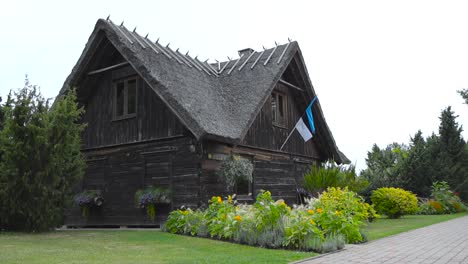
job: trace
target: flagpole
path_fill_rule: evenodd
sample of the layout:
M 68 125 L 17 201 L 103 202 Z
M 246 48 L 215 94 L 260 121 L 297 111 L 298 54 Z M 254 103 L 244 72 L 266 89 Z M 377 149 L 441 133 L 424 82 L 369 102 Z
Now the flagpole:
M 281 147 L 280 150 L 281 151 L 284 146 L 294 131 L 296 127 L 293 127 L 293 128 L 284 142 Z
M 282 145 L 281 144 L 280 151 L 281 151 L 284 146 L 287 142 L 296 128 L 297 123 L 291 131 Z M 311 102 L 307 107 L 306 109 L 313 104 L 317 97 L 317 95 L 315 95 L 315 96 Z M 305 111 L 301 116 L 300 118 L 302 118 L 306 113 Z

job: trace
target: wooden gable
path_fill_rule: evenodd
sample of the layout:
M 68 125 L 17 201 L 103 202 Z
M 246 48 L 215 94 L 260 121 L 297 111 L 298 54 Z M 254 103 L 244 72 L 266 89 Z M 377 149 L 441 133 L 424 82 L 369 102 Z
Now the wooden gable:
M 186 130 L 178 119 L 152 89 L 129 64 L 124 64 L 125 60 L 109 41 L 103 39 L 89 64 L 88 71 L 80 83 L 77 93 L 80 102 L 85 108 L 85 113 L 82 120 L 87 126 L 82 136 L 84 148 L 91 148 L 165 138 L 184 134 Z M 136 113 L 128 118 L 116 118 L 115 114 L 116 94 L 116 83 L 129 79 L 136 79 Z M 99 70 L 113 65 L 122 65 L 122 66 L 100 72 Z
M 293 60 L 281 77 L 279 82 L 275 86 L 271 94 L 280 94 L 283 98 L 285 121 L 281 125 L 274 121 L 274 116 L 273 97 L 269 95 L 248 131 L 241 144 L 249 146 L 279 151 L 281 146 L 285 141 L 287 137 L 303 114 L 307 105 L 310 95 L 300 87 L 305 87 L 305 83 L 302 79 L 295 60 Z M 319 146 L 314 139 L 305 142 L 295 130 L 281 151 L 307 156 L 319 160 L 323 160 L 324 155 Z M 278 104 L 275 108 L 282 107 Z

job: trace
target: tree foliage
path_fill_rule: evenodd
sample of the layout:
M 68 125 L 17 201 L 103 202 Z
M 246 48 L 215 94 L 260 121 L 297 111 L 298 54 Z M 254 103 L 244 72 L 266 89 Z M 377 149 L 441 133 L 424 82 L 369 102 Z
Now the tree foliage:
M 399 187 L 411 191 L 420 196 L 426 197 L 430 196 L 432 183 L 436 181 L 444 181 L 448 182 L 453 190 L 458 192 L 463 199 L 468 199 L 468 156 L 467 145 L 462 136 L 463 129 L 456 121 L 457 117 L 451 109 L 449 106 L 441 112 L 439 129 L 438 134 L 433 134 L 425 139 L 419 130 L 411 139 L 409 146 L 402 145 L 394 143 L 381 150 L 376 144 L 369 153 L 366 161 L 368 168 L 361 172 L 361 175 L 368 180 L 370 184 L 364 195 L 368 194 L 374 189 L 382 187 Z
M 466 104 L 468 104 L 468 89 L 462 89 L 464 90 L 459 90 L 458 92 L 462 97 L 465 101 Z
M 67 96 L 57 99 L 54 105 L 50 106 L 49 101 L 43 98 L 37 88 L 26 79 L 24 87 L 15 92 L 11 93 L 3 108 L 4 117 L 3 128 L 0 132 L 0 229 L 31 231 L 43 231 L 55 227 L 61 223 L 64 209 L 70 200 L 71 189 L 82 176 L 85 164 L 80 151 L 80 133 L 84 126 L 77 123 L 83 110 L 77 107 L 75 91 L 70 91 Z
M 408 155 L 408 146 L 403 144 L 393 143 L 382 149 L 375 144 L 373 145 L 372 150 L 368 152 L 366 162 L 368 168 L 361 172 L 361 176 L 369 182 L 369 186 L 364 190 L 363 195 L 368 198 L 372 190 L 383 187 L 395 187 L 400 185 L 401 176 L 401 165 Z

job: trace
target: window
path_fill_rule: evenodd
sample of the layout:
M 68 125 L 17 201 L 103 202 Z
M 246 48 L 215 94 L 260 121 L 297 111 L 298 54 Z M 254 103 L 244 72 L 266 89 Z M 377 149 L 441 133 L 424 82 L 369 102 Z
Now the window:
M 114 119 L 123 119 L 132 117 L 136 116 L 137 98 L 137 83 L 136 78 L 130 78 L 132 79 L 127 79 L 116 82 L 114 84 L 115 89 L 114 94 Z
M 277 92 L 272 92 L 271 96 L 272 118 L 272 123 L 277 126 L 286 127 L 287 123 L 286 116 L 286 97 L 284 94 Z
M 241 197 L 246 196 L 250 197 L 252 194 L 252 182 L 244 178 L 239 178 L 241 179 L 238 179 L 234 188 L 234 193 Z

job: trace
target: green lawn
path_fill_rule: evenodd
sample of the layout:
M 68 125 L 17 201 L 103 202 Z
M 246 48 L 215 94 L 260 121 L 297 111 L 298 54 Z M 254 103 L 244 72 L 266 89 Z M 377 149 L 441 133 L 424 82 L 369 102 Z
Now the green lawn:
M 312 253 L 264 249 L 218 241 L 170 234 L 152 230 L 128 230 L 123 231 L 62 231 L 40 234 L 6 233 L 0 233 L 0 264 L 11 263 L 104 263 L 108 264 L 117 263 L 237 263 L 286 263 L 296 260 L 307 258 L 317 254 Z
M 369 224 L 364 230 L 369 240 L 373 240 L 396 234 L 418 228 L 441 222 L 463 216 L 468 215 L 468 213 L 457 213 L 459 214 L 443 215 L 412 215 L 404 216 L 399 219 L 390 219 L 383 217 L 374 222 Z
M 314 253 L 264 249 L 206 239 L 175 235 L 153 230 L 141 230 L 95 231 L 79 230 L 77 231 L 61 231 L 39 234 L 9 233 L 0 233 L 0 263 L 103 263 L 107 264 L 116 263 L 256 263 L 285 263 L 314 256 Z M 400 219 L 390 219 L 384 218 L 372 223 L 365 228 L 369 241 L 417 228 L 463 216 L 468 213 L 461 213 L 452 215 L 417 215 L 405 216 Z

